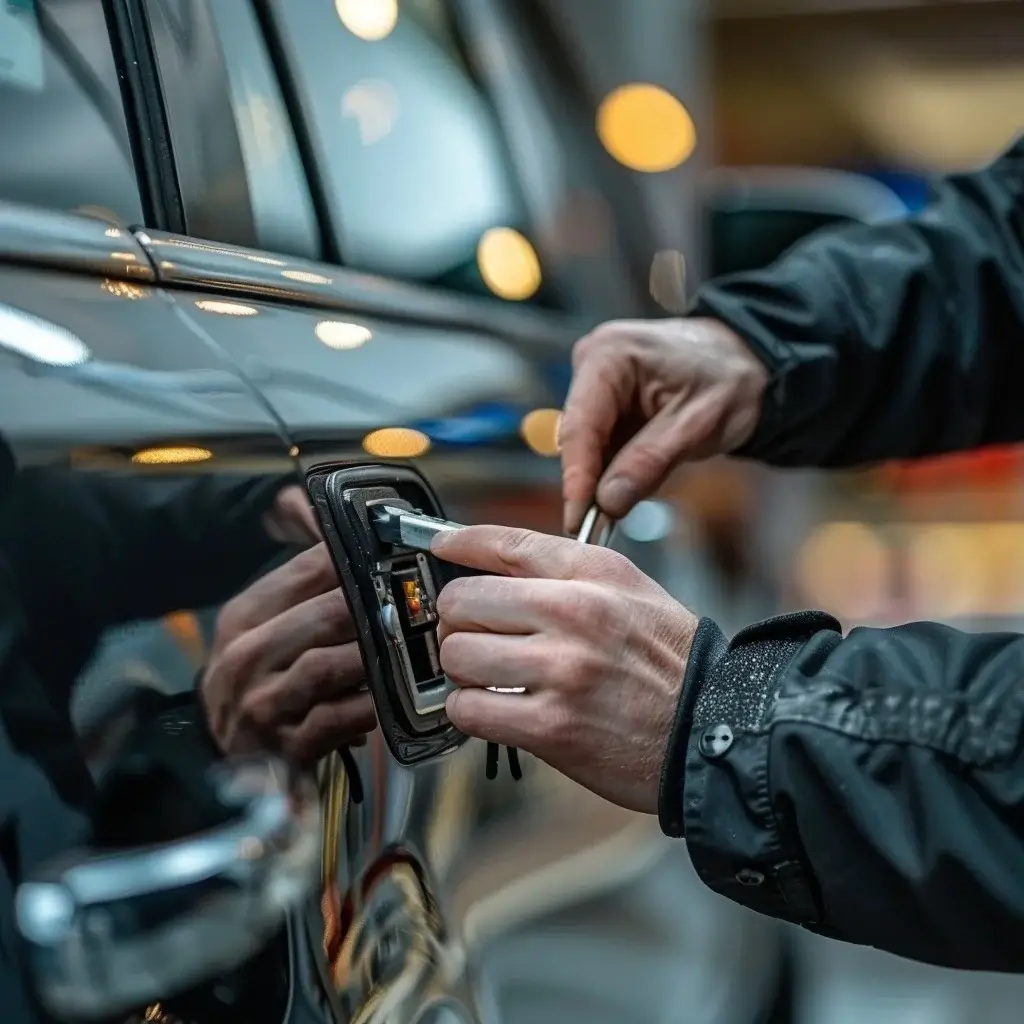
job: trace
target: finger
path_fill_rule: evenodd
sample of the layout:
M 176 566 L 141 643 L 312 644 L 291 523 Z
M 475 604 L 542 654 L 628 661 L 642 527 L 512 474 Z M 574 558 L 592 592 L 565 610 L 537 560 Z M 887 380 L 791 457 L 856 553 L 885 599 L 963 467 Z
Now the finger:
M 224 656 L 239 666 L 243 681 L 253 682 L 261 676 L 271 671 L 288 669 L 303 654 L 317 648 L 328 648 L 347 643 L 355 638 L 355 627 L 348 607 L 340 593 L 335 591 L 318 595 L 284 611 L 271 620 L 250 630 L 233 642 Z
M 610 463 L 598 486 L 597 499 L 602 509 L 615 518 L 623 518 L 637 502 L 653 495 L 676 466 L 688 458 L 703 458 L 715 453 L 708 446 L 708 441 L 716 435 L 722 412 L 721 402 L 715 392 L 707 392 L 692 398 L 686 395 L 674 399 L 625 444 Z
M 267 523 L 268 530 L 273 538 L 285 543 L 295 543 L 310 544 L 319 542 L 322 538 L 317 520 L 306 492 L 297 485 L 289 485 L 281 490 L 276 499 L 274 508 L 268 516 Z
M 453 684 L 461 688 L 486 688 L 513 689 L 524 688 L 533 693 L 549 685 L 551 643 L 542 637 L 502 636 L 488 633 L 458 632 L 446 637 L 441 646 L 440 659 L 442 669 Z
M 325 544 L 321 543 L 296 556 L 259 579 L 225 605 L 218 618 L 218 639 L 227 642 L 272 619 L 287 609 L 318 595 L 338 590 L 339 584 L 335 568 Z
M 276 728 L 281 722 L 300 722 L 316 705 L 339 699 L 348 693 L 354 693 L 364 685 L 366 677 L 358 644 L 350 643 L 334 647 L 312 649 L 303 653 L 287 671 L 275 674 L 245 694 L 242 700 L 241 717 L 263 732 Z
M 462 689 L 450 694 L 446 702 L 446 713 L 451 723 L 462 733 L 486 741 L 530 751 L 535 750 L 542 732 L 543 719 L 546 703 L 539 697 L 528 694 L 500 694 L 481 689 Z
M 281 751 L 289 759 L 301 765 L 307 765 L 343 746 L 352 745 L 376 728 L 376 719 L 370 694 L 360 694 L 342 700 L 318 705 L 311 710 L 302 722 L 297 725 L 283 727 L 280 732 Z
M 437 535 L 432 542 L 431 552 L 444 560 L 499 575 L 514 577 L 532 577 L 569 580 L 586 571 L 600 549 L 566 538 L 556 537 L 527 530 L 498 526 L 473 526 Z
M 598 351 L 592 356 L 583 356 L 578 360 L 560 421 L 558 437 L 561 456 L 565 527 L 567 533 L 577 533 L 587 509 L 593 502 L 599 480 L 610 455 L 609 446 L 617 424 L 628 410 L 633 390 L 632 374 L 626 371 L 628 366 L 611 351 Z
M 560 610 L 576 600 L 573 584 L 559 580 L 492 577 L 460 578 L 443 589 L 437 600 L 437 609 L 440 620 L 438 636 L 440 642 L 452 634 L 465 631 L 492 634 L 531 634 L 544 631 L 559 614 Z

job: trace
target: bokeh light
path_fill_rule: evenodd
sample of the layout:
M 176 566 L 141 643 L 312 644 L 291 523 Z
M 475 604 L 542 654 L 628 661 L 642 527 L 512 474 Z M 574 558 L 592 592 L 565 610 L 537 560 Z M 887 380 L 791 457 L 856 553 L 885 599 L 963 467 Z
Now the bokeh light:
M 526 444 L 535 454 L 546 457 L 554 457 L 559 454 L 558 439 L 558 429 L 561 416 L 560 409 L 538 409 L 532 411 L 522 418 L 520 429 L 520 434 Z
M 363 441 L 363 449 L 370 455 L 382 458 L 414 458 L 422 455 L 430 450 L 431 444 L 429 437 L 420 431 L 403 427 L 390 427 L 376 430 L 367 435 Z
M 519 232 L 509 227 L 498 227 L 486 231 L 478 243 L 477 254 L 478 267 L 485 284 L 498 297 L 512 301 L 521 301 L 531 298 L 538 290 L 543 279 L 539 259 L 531 243 Z
M 696 128 L 690 115 L 681 102 L 664 88 L 648 83 L 631 83 L 615 89 L 600 104 L 597 117 L 597 132 L 602 145 L 615 160 L 633 170 L 648 173 L 664 172 L 680 166 L 692 155 L 697 142 Z
M 341 22 L 352 34 L 366 41 L 379 41 L 391 34 L 397 24 L 399 13 L 398 0 L 335 0 L 336 11 Z
M 172 446 L 144 449 L 137 452 L 132 456 L 132 463 L 143 465 L 170 465 L 200 463 L 212 459 L 214 454 L 208 449 L 192 446 Z

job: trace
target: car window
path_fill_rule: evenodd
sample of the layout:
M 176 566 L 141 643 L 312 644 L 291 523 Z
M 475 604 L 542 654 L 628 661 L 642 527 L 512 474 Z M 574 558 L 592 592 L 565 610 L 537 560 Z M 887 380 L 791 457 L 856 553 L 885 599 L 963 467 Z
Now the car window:
M 376 273 L 522 301 L 541 297 L 542 274 L 526 228 L 524 211 L 494 110 L 464 61 L 446 5 L 440 0 L 388 4 L 341 0 L 312 3 L 266 0 L 291 76 L 333 224 L 337 249 L 344 264 Z
M 116 71 L 102 0 L 0 0 L 0 123 L 3 132 L 0 147 L 0 199 L 95 214 L 127 224 L 140 223 L 143 217 Z

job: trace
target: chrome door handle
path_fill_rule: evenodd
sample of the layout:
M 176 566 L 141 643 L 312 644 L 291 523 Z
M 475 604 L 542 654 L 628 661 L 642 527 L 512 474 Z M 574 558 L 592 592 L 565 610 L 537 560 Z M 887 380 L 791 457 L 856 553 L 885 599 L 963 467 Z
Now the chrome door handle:
M 225 826 L 169 843 L 113 852 L 77 851 L 47 866 L 19 887 L 16 897 L 17 926 L 28 948 L 28 965 L 40 998 L 51 1012 L 61 1017 L 79 1019 L 110 1017 L 171 996 L 233 969 L 258 952 L 316 887 L 319 869 L 321 820 L 314 783 L 272 758 L 251 758 L 214 765 L 210 780 L 220 801 L 239 809 L 239 816 Z

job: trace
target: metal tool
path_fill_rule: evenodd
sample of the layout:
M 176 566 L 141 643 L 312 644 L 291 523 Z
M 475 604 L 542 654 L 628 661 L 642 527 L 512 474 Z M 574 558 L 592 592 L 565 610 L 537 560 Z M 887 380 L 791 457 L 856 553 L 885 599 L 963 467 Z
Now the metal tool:
M 594 504 L 589 509 L 585 516 L 577 537 L 578 542 L 604 547 L 608 546 L 613 536 L 616 525 L 615 521 Z
M 464 528 L 461 524 L 428 516 L 413 510 L 382 504 L 372 508 L 373 529 L 379 540 L 389 544 L 419 551 L 429 551 L 433 539 L 440 534 L 459 530 Z M 578 542 L 600 546 L 606 546 L 610 543 L 617 523 L 595 504 L 587 512 L 577 536 Z
M 425 515 L 417 511 L 383 504 L 372 507 L 373 526 L 378 539 L 386 543 L 419 551 L 429 551 L 432 540 L 440 534 L 455 531 L 463 528 L 461 524 Z

